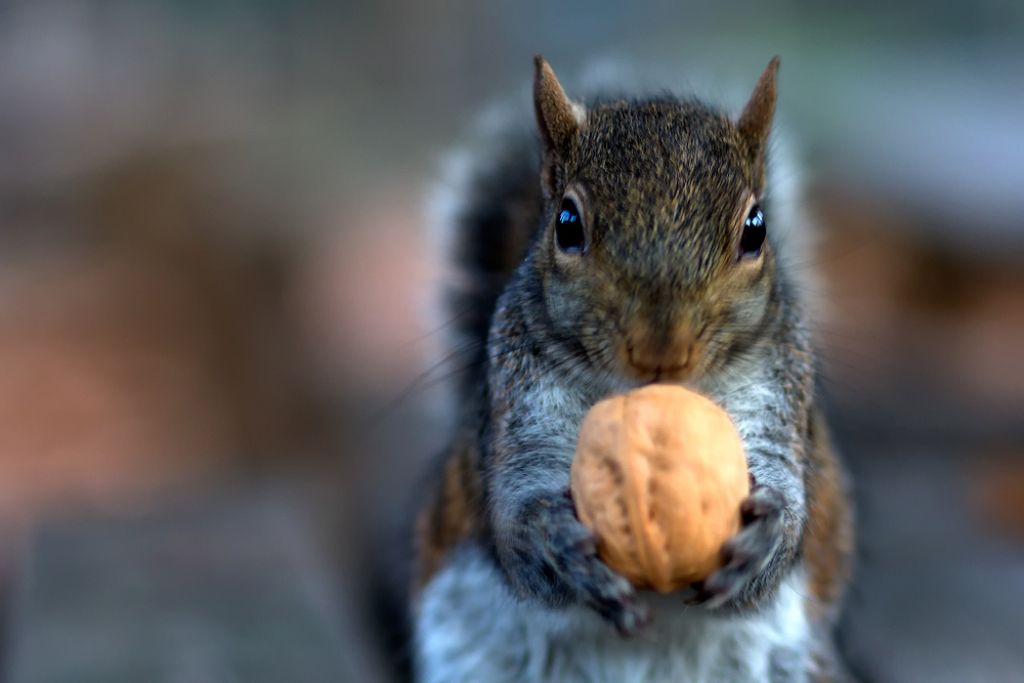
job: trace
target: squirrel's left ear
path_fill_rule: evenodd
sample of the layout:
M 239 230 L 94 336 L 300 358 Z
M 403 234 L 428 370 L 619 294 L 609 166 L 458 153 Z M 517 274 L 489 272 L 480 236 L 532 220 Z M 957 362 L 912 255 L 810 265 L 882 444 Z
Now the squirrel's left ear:
M 736 124 L 743 139 L 746 144 L 750 160 L 754 164 L 759 167 L 763 166 L 765 149 L 772 123 L 776 99 L 776 78 L 781 58 L 774 56 L 761 75 Z

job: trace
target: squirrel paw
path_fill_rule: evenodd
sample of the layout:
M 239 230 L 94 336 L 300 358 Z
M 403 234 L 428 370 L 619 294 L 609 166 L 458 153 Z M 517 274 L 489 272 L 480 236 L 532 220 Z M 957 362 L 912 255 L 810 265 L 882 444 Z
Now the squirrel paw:
M 714 609 L 729 605 L 739 607 L 751 604 L 772 585 L 767 576 L 767 572 L 783 541 L 783 517 L 784 499 L 778 491 L 758 484 L 741 504 L 742 527 L 738 533 L 725 543 L 722 549 L 723 565 L 702 582 L 696 584 L 697 594 L 690 602 Z
M 610 569 L 596 554 L 596 541 L 590 531 L 577 522 L 571 527 L 567 525 L 561 526 L 549 540 L 549 547 L 554 551 L 555 566 L 560 576 L 585 605 L 597 612 L 601 617 L 613 625 L 622 636 L 634 636 L 649 623 L 649 613 L 646 606 L 637 598 L 635 590 L 627 580 Z
M 535 519 L 537 526 L 532 538 L 541 539 L 542 547 L 532 554 L 535 560 L 529 577 L 519 577 L 521 586 L 524 582 L 534 588 L 530 591 L 550 604 L 578 603 L 587 606 L 616 628 L 620 635 L 626 637 L 636 635 L 650 622 L 648 607 L 639 600 L 632 585 L 598 558 L 596 540 L 592 532 L 579 522 L 570 498 L 567 494 L 564 499 L 544 501 L 540 506 L 541 515 Z

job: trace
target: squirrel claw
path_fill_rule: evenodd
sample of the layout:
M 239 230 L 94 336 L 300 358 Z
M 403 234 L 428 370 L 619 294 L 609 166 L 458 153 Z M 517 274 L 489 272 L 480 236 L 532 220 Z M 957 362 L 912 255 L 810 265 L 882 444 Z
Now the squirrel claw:
M 632 600 L 622 604 L 616 615 L 610 619 L 621 637 L 628 638 L 633 637 L 644 631 L 651 624 L 651 615 L 648 606 L 636 600 Z
M 761 580 L 782 542 L 783 523 L 782 512 L 784 502 L 781 495 L 773 489 L 760 485 L 751 488 L 751 493 L 741 504 L 742 529 L 722 547 L 722 566 L 703 581 L 693 584 L 696 594 L 687 604 L 701 604 L 710 609 L 717 609 L 731 603 L 749 602 L 751 594 L 759 592 Z
M 637 635 L 650 623 L 650 612 L 646 604 L 639 600 L 634 589 L 626 580 L 609 569 L 595 557 L 592 574 L 581 580 L 579 586 L 585 593 L 584 602 L 606 621 L 613 625 L 622 637 L 631 637 Z
M 642 631 L 650 621 L 650 612 L 646 605 L 639 600 L 633 586 L 624 578 L 607 566 L 597 555 L 597 542 L 593 533 L 579 522 L 570 501 L 566 499 L 548 509 L 546 551 L 558 575 L 570 591 L 576 595 L 578 600 L 591 609 L 616 628 L 621 636 L 630 637 Z

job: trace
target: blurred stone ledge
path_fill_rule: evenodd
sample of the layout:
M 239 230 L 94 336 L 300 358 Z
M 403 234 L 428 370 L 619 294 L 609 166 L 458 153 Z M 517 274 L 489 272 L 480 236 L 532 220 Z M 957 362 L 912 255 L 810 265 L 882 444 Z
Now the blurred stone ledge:
M 11 683 L 188 682 L 377 681 L 362 631 L 347 619 L 353 616 L 316 542 L 314 525 L 296 494 L 254 490 L 185 501 L 146 514 L 49 523 L 35 534 L 21 580 L 16 586 L 5 680 Z

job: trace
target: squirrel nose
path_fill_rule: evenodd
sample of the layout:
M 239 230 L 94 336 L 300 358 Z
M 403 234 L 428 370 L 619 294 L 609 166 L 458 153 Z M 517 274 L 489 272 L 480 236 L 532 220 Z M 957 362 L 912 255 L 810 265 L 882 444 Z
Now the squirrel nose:
M 625 344 L 625 356 L 627 371 L 639 379 L 668 380 L 677 380 L 685 378 L 692 370 L 693 342 L 689 339 L 673 339 L 665 344 L 657 344 L 648 339 L 626 339 Z

